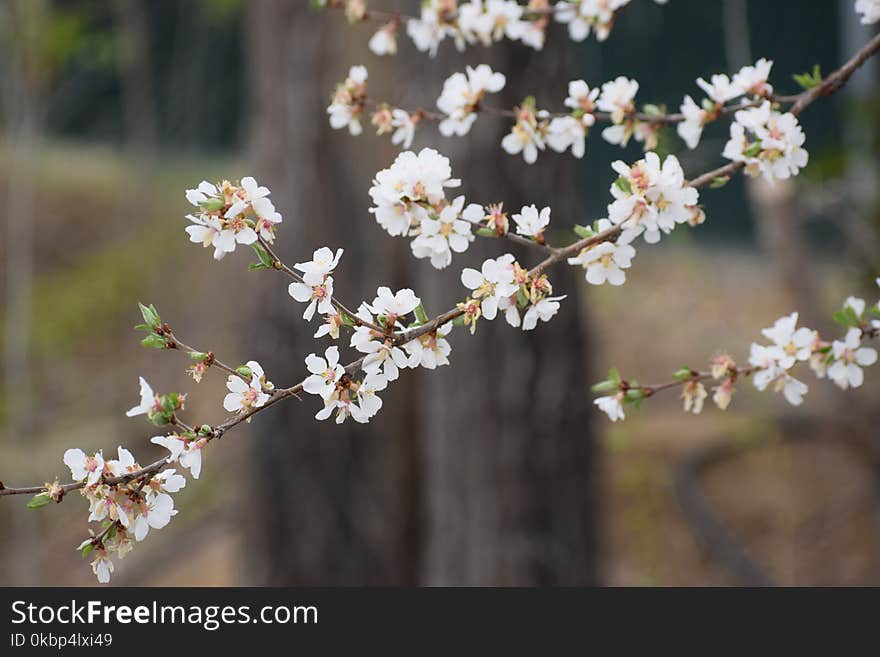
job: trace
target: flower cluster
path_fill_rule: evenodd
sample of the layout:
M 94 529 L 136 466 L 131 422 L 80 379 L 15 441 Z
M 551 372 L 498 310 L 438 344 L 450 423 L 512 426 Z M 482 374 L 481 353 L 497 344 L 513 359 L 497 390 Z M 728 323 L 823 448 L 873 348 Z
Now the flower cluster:
M 671 154 L 662 163 L 655 152 L 647 152 L 644 159 L 630 166 L 621 161 L 614 162 L 611 167 L 620 175 L 610 190 L 615 199 L 608 207 L 608 218 L 612 224 L 622 226 L 621 242 L 626 245 L 641 234 L 648 243 L 657 243 L 663 234 L 669 234 L 679 223 L 699 224 L 703 219 L 702 210 L 698 207 L 699 197 L 697 189 L 685 183 L 683 170 L 677 158 Z
M 484 261 L 480 271 L 467 267 L 462 271 L 461 280 L 464 287 L 470 290 L 469 296 L 457 306 L 463 313 L 463 321 L 473 335 L 480 317 L 492 321 L 499 311 L 503 312 L 506 320 L 512 327 L 521 327 L 523 331 L 533 330 L 539 321 L 549 321 L 558 311 L 565 296 L 552 297 L 552 285 L 545 275 L 533 276 L 519 265 L 511 254 L 505 254 L 497 258 Z M 525 311 L 524 317 L 519 316 L 521 309 Z
M 94 554 L 92 568 L 99 582 L 107 584 L 114 569 L 111 554 L 121 559 L 133 548 L 133 540 L 139 542 L 145 539 L 151 529 L 163 529 L 177 513 L 171 494 L 179 492 L 186 484 L 186 479 L 173 469 L 166 469 L 158 473 L 138 476 L 141 468 L 130 451 L 120 446 L 117 451 L 118 458 L 105 460 L 101 452 L 89 455 L 80 449 L 67 449 L 62 460 L 69 467 L 73 480 L 84 484 L 80 491 L 89 503 L 89 522 L 103 523 L 100 533 L 90 532 L 90 536 L 76 548 L 84 557 Z M 60 487 L 49 485 L 46 495 L 57 497 Z
M 756 62 L 754 66 L 745 66 L 731 79 L 725 74 L 712 75 L 710 83 L 700 77 L 696 84 L 707 94 L 701 104 L 697 104 L 689 94 L 685 96 L 681 109 L 684 120 L 677 125 L 677 132 L 691 150 L 696 148 L 700 141 L 704 127 L 719 118 L 727 102 L 742 96 L 766 97 L 772 94 L 773 89 L 768 80 L 773 62 L 762 58 Z
M 269 198 L 269 189 L 259 185 L 253 177 L 243 177 L 238 186 L 226 181 L 214 184 L 203 180 L 197 188 L 186 190 L 186 199 L 199 210 L 194 214 L 186 215 L 193 225 L 186 227 L 191 242 L 214 248 L 214 258 L 219 260 L 236 249 L 237 244 L 252 245 L 260 238 L 270 243 L 274 241 L 276 226 L 282 219 Z
M 446 267 L 451 261 L 453 251 L 460 253 L 465 251 L 473 240 L 472 225 L 483 218 L 483 208 L 475 204 L 465 205 L 464 197 L 460 196 L 450 201 L 446 197 L 445 189 L 460 186 L 460 181 L 452 178 L 449 160 L 435 150 L 427 148 L 417 153 L 407 151 L 400 154 L 390 167 L 377 173 L 369 192 L 374 204 L 370 209 L 377 221 L 390 235 L 415 237 L 410 245 L 416 258 L 428 258 L 436 268 Z
M 753 177 L 762 176 L 769 181 L 776 179 L 787 179 L 798 174 L 799 170 L 807 165 L 808 153 L 803 147 L 805 136 L 795 116 L 790 113 L 781 113 L 774 109 L 770 101 L 765 101 L 759 107 L 738 111 L 730 128 L 730 139 L 725 146 L 723 156 L 733 161 L 744 163 L 746 174 Z
M 549 126 L 549 113 L 545 111 L 537 111 L 534 97 L 527 97 L 515 111 L 516 117 L 516 122 L 509 133 L 502 139 L 501 146 L 508 153 L 513 155 L 521 153 L 526 163 L 531 164 L 536 162 L 539 150 L 544 150 Z
M 488 66 L 483 64 L 475 68 L 467 67 L 466 74 L 456 72 L 444 82 L 441 94 L 437 101 L 437 107 L 447 116 L 439 123 L 439 131 L 445 136 L 463 136 L 467 134 L 476 119 L 476 112 L 483 98 L 486 93 L 496 93 L 502 90 L 505 84 L 505 75 L 495 72 Z
M 715 381 L 712 399 L 722 411 L 728 408 L 738 379 L 751 376 L 754 385 L 760 392 L 771 388 L 782 395 L 792 405 L 799 406 L 808 390 L 807 384 L 795 377 L 792 371 L 805 362 L 819 379 L 829 378 L 842 389 L 861 387 L 864 380 L 864 368 L 875 364 L 879 358 L 877 350 L 864 344 L 866 339 L 880 337 L 880 301 L 870 308 L 862 298 L 849 297 L 833 318 L 847 330 L 841 340 L 824 341 L 815 330 L 798 326 L 798 312 L 780 318 L 761 332 L 770 343 L 752 343 L 747 366 L 740 368 L 729 354 L 721 353 L 712 360 L 710 372 L 702 373 L 685 367 L 676 372 L 674 383 L 658 386 L 647 386 L 622 379 L 617 371 L 612 368 L 607 379 L 593 386 L 593 391 L 613 393 L 596 399 L 594 403 L 613 421 L 625 419 L 624 405 L 639 403 L 662 389 L 681 385 L 685 412 L 700 413 L 708 393 L 703 381 Z
M 352 66 L 347 77 L 342 83 L 338 84 L 331 98 L 331 102 L 326 111 L 329 115 L 330 125 L 335 129 L 348 128 L 351 135 L 359 135 L 363 131 L 360 119 L 363 110 L 366 97 L 366 81 L 368 76 L 367 69 L 363 66 Z
M 393 293 L 388 287 L 380 287 L 372 304 L 361 303 L 355 322 L 360 321 L 353 331 L 349 345 L 365 356 L 348 370 L 340 362 L 339 349 L 336 345 L 326 348 L 323 358 L 313 353 L 304 360 L 310 374 L 303 382 L 303 391 L 323 398 L 324 406 L 315 417 L 319 420 L 327 419 L 335 413 L 336 423 L 343 423 L 349 416 L 359 423 L 365 423 L 378 413 L 383 405 L 378 393 L 386 389 L 389 383 L 398 379 L 400 369 L 422 367 L 429 369 L 448 364 L 451 347 L 444 337 L 451 329 L 451 324 L 444 325 L 397 346 L 394 333 L 397 327 L 415 329 L 424 324 L 425 318 L 420 299 L 408 288 Z M 384 332 L 377 331 L 369 325 L 385 328 Z

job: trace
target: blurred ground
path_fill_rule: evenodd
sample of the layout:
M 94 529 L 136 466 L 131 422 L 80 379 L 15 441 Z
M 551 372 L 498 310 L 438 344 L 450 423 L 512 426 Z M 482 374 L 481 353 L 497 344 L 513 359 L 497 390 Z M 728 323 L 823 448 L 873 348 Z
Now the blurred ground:
M 224 389 L 221 377 L 209 376 L 198 386 L 183 375 L 184 357 L 141 349 L 131 326 L 138 322 L 135 301 L 152 302 L 190 345 L 211 347 L 231 362 L 243 360 L 257 335 L 248 327 L 251 285 L 275 285 L 284 300 L 284 284 L 267 273 L 246 273 L 246 256 L 239 253 L 216 265 L 208 252 L 186 242 L 183 189 L 211 176 L 239 177 L 243 173 L 236 162 L 166 161 L 157 175 L 146 181 L 114 151 L 55 144 L 41 152 L 37 186 L 37 255 L 32 368 L 39 402 L 31 436 L 0 436 L 4 457 L 0 472 L 7 484 L 30 484 L 49 474 L 66 477 L 60 454 L 71 445 L 108 451 L 113 435 L 146 463 L 160 454 L 147 442 L 152 433 L 144 423 L 123 417 L 136 398 L 138 374 L 146 373 L 156 388 L 189 392 L 188 415 L 210 421 L 223 414 L 216 403 Z M 738 583 L 721 562 L 705 550 L 683 517 L 672 491 L 677 464 L 699 447 L 728 441 L 752 447 L 700 478 L 709 500 L 749 553 L 778 584 L 880 584 L 877 485 L 865 452 L 845 434 L 818 424 L 798 442 L 779 442 L 779 416 L 824 416 L 841 407 L 830 384 L 805 376 L 810 388 L 808 409 L 794 410 L 772 394 L 756 394 L 748 382 L 741 384 L 731 411 L 722 413 L 709 406 L 700 417 L 684 416 L 674 393 L 654 399 L 617 426 L 597 417 L 604 429 L 601 506 L 603 582 L 612 585 L 722 585 Z M 592 308 L 596 368 L 616 365 L 624 375 L 659 382 L 684 363 L 699 368 L 720 348 L 745 361 L 750 341 L 777 317 L 794 309 L 771 275 L 768 263 L 753 253 L 704 244 L 688 235 L 639 252 L 624 289 L 583 287 Z M 147 544 L 117 566 L 117 584 L 216 585 L 248 583 L 248 536 L 239 529 L 242 516 L 266 501 L 239 494 L 240 466 L 255 447 L 245 428 L 209 450 L 203 476 L 179 496 L 180 513 L 168 529 L 152 533 Z M 0 582 L 25 581 L 46 585 L 91 585 L 95 580 L 73 549 L 85 534 L 84 515 L 53 506 L 25 514 L 36 539 L 27 555 L 12 551 L 13 541 L 1 541 Z M 830 315 L 850 290 L 851 274 L 830 262 L 819 265 L 822 307 Z M 846 396 L 847 404 L 871 407 L 880 389 L 876 372 L 870 372 L 865 387 Z M 25 500 L 0 505 L 0 533 L 11 531 L 13 513 Z M 592 403 L 587 385 L 598 378 L 599 371 L 584 375 L 584 404 Z M 0 161 L 1 191 L 9 173 Z M 82 505 L 86 502 L 72 498 L 63 505 Z

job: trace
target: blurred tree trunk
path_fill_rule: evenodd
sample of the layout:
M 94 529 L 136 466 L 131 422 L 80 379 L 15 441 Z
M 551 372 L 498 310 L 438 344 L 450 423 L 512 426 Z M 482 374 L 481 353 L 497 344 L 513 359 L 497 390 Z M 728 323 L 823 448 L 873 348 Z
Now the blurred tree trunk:
M 499 321 L 482 323 L 474 338 L 459 330 L 453 338 L 452 365 L 433 372 L 407 371 L 386 391 L 382 413 L 366 427 L 347 423 L 342 427 L 314 421 L 315 399 L 273 410 L 259 427 L 262 464 L 258 477 L 267 512 L 257 517 L 265 581 L 281 584 L 579 584 L 595 582 L 595 446 L 590 427 L 586 346 L 577 291 L 584 288 L 580 274 L 564 269 L 550 273 L 558 290 L 572 293 L 554 321 L 526 334 Z M 426 261 L 412 261 L 406 241 L 385 237 L 367 212 L 369 179 L 395 157 L 387 142 L 367 134 L 357 139 L 327 129 L 324 108 L 333 85 L 344 77 L 349 65 L 366 59 L 365 38 L 349 52 L 342 46 L 356 32 L 335 15 L 316 16 L 284 2 L 266 0 L 248 4 L 253 152 L 259 179 L 266 179 L 285 218 L 278 247 L 284 256 L 302 260 L 318 245 L 347 246 L 335 287 L 346 300 L 371 299 L 377 285 L 412 286 L 434 314 L 461 298 L 459 269 L 500 253 L 508 243 L 482 240 L 444 272 L 434 271 Z M 552 206 L 556 225 L 563 227 L 588 219 L 574 214 L 574 160 L 549 156 L 538 166 L 530 168 L 499 150 L 505 126 L 483 117 L 468 139 L 439 142 L 470 199 L 486 203 L 503 198 L 512 212 L 526 202 Z M 301 307 L 285 299 L 282 283 L 269 284 L 263 311 L 266 367 L 277 383 L 293 382 L 303 377 L 302 357 L 329 344 L 310 338 L 316 327 L 300 320 Z M 411 44 L 403 43 L 400 57 L 369 61 L 370 84 L 416 105 L 430 106 L 447 74 L 465 66 L 454 54 L 433 62 L 408 52 Z M 497 46 L 494 65 L 509 74 L 510 106 L 527 92 L 538 91 L 542 100 L 564 96 L 568 77 L 560 71 L 561 51 L 530 55 L 524 48 Z M 540 253 L 518 253 L 525 263 L 535 264 Z M 418 139 L 434 138 L 436 127 L 427 125 Z
M 377 419 L 364 427 L 351 421 L 342 426 L 312 419 L 321 406 L 314 397 L 284 404 L 259 423 L 260 493 L 265 513 L 256 518 L 265 568 L 258 578 L 275 584 L 402 584 L 414 582 L 414 547 L 411 530 L 414 513 L 412 431 L 410 385 L 396 385 L 383 396 L 385 407 Z M 284 217 L 276 249 L 288 262 L 305 261 L 318 246 L 347 247 L 335 281 L 340 296 L 354 303 L 375 293 L 376 282 L 402 283 L 397 269 L 402 245 L 381 237 L 367 211 L 369 178 L 392 153 L 365 154 L 347 135 L 328 133 L 324 109 L 335 81 L 344 78 L 349 66 L 344 48 L 336 40 L 342 32 L 331 33 L 330 21 L 307 10 L 306 3 L 262 0 L 247 4 L 248 58 L 252 87 L 248 100 L 252 113 L 252 151 L 256 177 L 272 189 L 274 201 Z M 320 355 L 332 342 L 312 339 L 319 320 L 307 323 L 301 318 L 303 307 L 287 296 L 287 282 L 270 274 L 262 281 L 266 291 L 261 310 L 262 360 L 275 383 L 298 382 L 307 374 L 302 361 L 310 351 Z M 339 345 L 342 354 L 349 352 L 347 343 Z

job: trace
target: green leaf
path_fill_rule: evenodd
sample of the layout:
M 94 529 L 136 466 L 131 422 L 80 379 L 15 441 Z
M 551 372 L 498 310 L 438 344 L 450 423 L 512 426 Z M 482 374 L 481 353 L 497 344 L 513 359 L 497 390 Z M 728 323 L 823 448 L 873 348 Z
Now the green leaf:
M 356 321 L 351 316 L 344 312 L 341 312 L 340 315 L 342 319 L 343 325 L 349 327 L 353 327 L 356 325 Z
M 270 268 L 273 266 L 273 261 L 266 250 L 257 241 L 251 245 L 254 250 L 255 251 L 260 262 L 263 265 Z
M 623 401 L 626 403 L 631 403 L 639 401 L 645 398 L 645 392 L 640 388 L 632 388 L 627 391 Z
M 199 207 L 208 212 L 217 211 L 223 208 L 225 204 L 223 200 L 219 198 L 209 198 L 199 203 Z
M 605 380 L 595 384 L 591 387 L 591 391 L 595 393 L 599 393 L 610 392 L 614 391 L 618 389 L 618 384 L 614 383 L 615 382 L 609 380 Z
M 152 333 L 141 340 L 141 345 L 145 347 L 157 349 L 164 349 L 166 346 L 166 339 L 154 333 Z
M 529 300 L 521 286 L 517 292 L 517 297 L 518 307 L 523 308 L 529 304 Z
M 804 89 L 807 90 L 817 87 L 822 82 L 822 78 L 820 66 L 817 63 L 813 68 L 811 72 L 796 74 L 792 76 L 795 82 Z
M 619 372 L 617 368 L 611 367 L 608 372 L 608 380 L 612 382 L 617 386 L 621 383 L 622 379 Z
M 452 322 L 453 326 L 457 326 L 459 327 L 464 326 L 464 316 L 459 316 L 452 320 Z
M 664 112 L 663 108 L 655 104 L 645 104 L 642 109 L 644 113 L 653 116 L 663 116 Z
M 204 362 L 207 358 L 207 354 L 202 352 L 195 351 L 191 351 L 187 353 L 191 359 L 198 362 Z
M 476 230 L 476 234 L 483 237 L 496 237 L 498 236 L 495 230 L 483 227 Z
M 159 328 L 161 321 L 158 313 L 153 305 L 147 306 L 139 302 L 137 302 L 145 324 L 151 329 Z
M 628 194 L 632 194 L 632 188 L 630 182 L 625 178 L 621 176 L 614 183 L 617 187 L 623 191 Z
M 757 141 L 743 151 L 743 154 L 748 157 L 755 157 L 760 153 L 762 149 L 762 145 L 761 141 Z
M 573 230 L 579 237 L 584 238 L 589 238 L 595 235 L 595 232 L 589 226 L 574 225 Z
M 246 365 L 242 365 L 235 369 L 237 373 L 244 377 L 250 377 L 252 373 L 251 369 Z
M 256 271 L 271 268 L 261 263 L 249 263 L 248 266 L 248 271 Z
M 40 508 L 49 504 L 52 500 L 47 492 L 43 492 L 36 495 L 27 503 L 27 508 L 34 509 Z
M 91 537 L 82 542 L 76 549 L 81 555 L 81 557 L 85 558 L 93 551 L 95 546 Z
M 691 379 L 693 375 L 690 367 L 683 366 L 673 374 L 676 380 L 683 381 Z
M 713 178 L 710 184 L 710 189 L 716 189 L 724 187 L 730 181 L 731 177 L 729 176 L 721 176 L 719 177 Z
M 428 319 L 427 315 L 424 308 L 421 302 L 415 309 L 415 315 L 417 320 L 422 324 L 427 323 Z

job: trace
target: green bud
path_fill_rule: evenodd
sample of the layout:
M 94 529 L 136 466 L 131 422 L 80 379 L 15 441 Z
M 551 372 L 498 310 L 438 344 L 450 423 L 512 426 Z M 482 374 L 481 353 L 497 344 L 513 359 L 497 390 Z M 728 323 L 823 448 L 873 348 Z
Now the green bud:
M 423 324 L 427 322 L 428 318 L 424 308 L 421 303 L 415 308 L 415 314 L 416 318 L 419 322 Z
M 149 348 L 160 349 L 164 349 L 166 346 L 166 342 L 165 338 L 154 333 L 150 334 L 141 340 L 141 345 Z
M 498 237 L 497 233 L 493 230 L 488 228 L 483 227 L 476 230 L 476 234 L 483 237 Z
M 243 365 L 238 367 L 235 371 L 240 375 L 244 377 L 251 377 L 252 371 L 247 365 Z
M 199 203 L 199 207 L 206 211 L 211 212 L 221 210 L 225 205 L 224 200 L 217 198 L 209 198 Z
M 602 393 L 616 391 L 619 385 L 609 380 L 605 380 L 595 384 L 591 387 L 591 391 L 595 393 Z
M 40 508 L 49 504 L 52 500 L 47 492 L 43 492 L 36 495 L 28 502 L 27 507 L 31 509 L 36 509 Z
M 621 176 L 614 183 L 617 187 L 623 191 L 628 194 L 632 194 L 632 188 L 630 182 L 625 178 Z
M 710 189 L 717 189 L 725 186 L 730 180 L 730 176 L 722 176 L 713 178 L 710 184 Z
M 680 381 L 684 381 L 692 378 L 692 371 L 688 366 L 684 366 L 677 370 L 674 374 L 674 378 Z
M 159 327 L 161 320 L 157 311 L 153 305 L 146 306 L 138 301 L 138 305 L 143 318 L 144 322 L 151 330 Z
M 743 154 L 748 157 L 755 157 L 760 153 L 762 149 L 762 145 L 761 141 L 758 141 L 753 144 L 743 151 Z
M 587 226 L 576 225 L 572 228 L 575 234 L 582 238 L 589 238 L 595 235 L 593 229 Z

